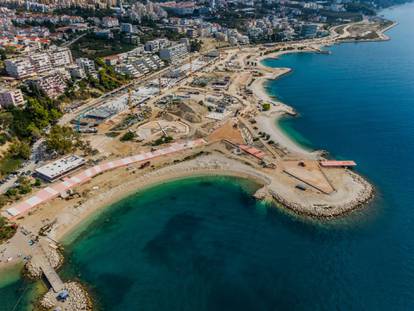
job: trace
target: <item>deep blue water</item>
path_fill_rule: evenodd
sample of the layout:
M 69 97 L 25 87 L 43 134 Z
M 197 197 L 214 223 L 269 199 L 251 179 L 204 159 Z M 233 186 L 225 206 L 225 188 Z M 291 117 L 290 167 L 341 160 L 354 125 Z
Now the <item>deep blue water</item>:
M 269 91 L 298 110 L 300 117 L 284 120 L 282 126 L 289 133 L 310 147 L 328 149 L 333 157 L 355 159 L 358 163 L 358 169 L 377 186 L 377 199 L 367 208 L 341 220 L 330 223 L 311 222 L 287 215 L 277 208 L 258 203 L 251 199 L 252 186 L 242 181 L 225 178 L 188 179 L 158 186 L 130 197 L 112 206 L 82 231 L 67 248 L 67 262 L 62 273 L 66 279 L 80 278 L 91 290 L 100 309 L 113 311 L 124 310 L 352 310 L 414 310 L 414 193 L 413 189 L 414 126 L 414 4 L 386 11 L 386 15 L 398 21 L 400 25 L 389 32 L 391 42 L 346 44 L 330 48 L 332 55 L 306 54 L 285 55 L 279 60 L 267 60 L 268 65 L 293 67 L 293 73 L 268 85 Z M 25 282 L 19 281 L 0 288 L 0 310 L 10 310 Z

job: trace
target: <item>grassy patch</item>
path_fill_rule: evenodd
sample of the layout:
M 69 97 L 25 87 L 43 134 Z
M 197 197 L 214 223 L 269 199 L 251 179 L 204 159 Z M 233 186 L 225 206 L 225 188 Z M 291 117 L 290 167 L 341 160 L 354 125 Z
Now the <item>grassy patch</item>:
M 22 161 L 23 160 L 14 158 L 7 156 L 0 160 L 0 174 L 2 175 L 6 175 L 11 173 L 15 171 L 20 167 Z
M 14 235 L 16 231 L 16 227 L 11 225 L 7 221 L 4 217 L 0 217 L 0 242 L 2 242 L 9 239 Z
M 77 41 L 71 45 L 71 50 L 74 58 L 83 57 L 95 58 L 98 57 L 103 57 L 115 54 L 123 53 L 132 50 L 137 46 L 131 44 L 122 42 L 122 38 L 120 34 L 115 34 L 115 38 L 111 39 L 98 38 L 93 34 L 89 34 Z

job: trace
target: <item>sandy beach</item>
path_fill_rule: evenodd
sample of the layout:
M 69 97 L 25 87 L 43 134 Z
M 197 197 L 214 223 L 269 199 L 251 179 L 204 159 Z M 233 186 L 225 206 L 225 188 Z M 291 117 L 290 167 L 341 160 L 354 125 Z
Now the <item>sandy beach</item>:
M 285 116 L 288 115 L 295 116 L 296 112 L 293 107 L 289 106 L 273 97 L 268 94 L 265 86 L 268 81 L 282 78 L 283 76 L 292 72 L 291 68 L 273 68 L 267 67 L 260 62 L 264 59 L 271 58 L 276 58 L 284 54 L 291 53 L 305 52 L 307 51 L 294 50 L 290 51 L 283 51 L 270 54 L 267 56 L 260 57 L 258 60 L 258 67 L 264 75 L 254 80 L 250 87 L 256 97 L 264 102 L 268 102 L 272 103 L 271 110 L 263 112 L 256 117 L 257 125 L 261 132 L 269 133 L 271 139 L 279 143 L 288 152 L 299 155 L 310 157 L 316 159 L 318 152 L 307 149 L 295 142 L 292 138 L 285 134 L 278 124 L 278 121 Z

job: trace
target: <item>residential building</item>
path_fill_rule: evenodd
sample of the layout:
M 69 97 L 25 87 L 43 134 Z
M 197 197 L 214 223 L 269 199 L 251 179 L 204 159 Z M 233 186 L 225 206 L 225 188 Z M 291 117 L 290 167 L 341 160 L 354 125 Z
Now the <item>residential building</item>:
M 16 106 L 21 106 L 25 103 L 23 95 L 20 89 L 16 89 L 10 90 L 2 89 L 4 90 L 0 90 L 0 105 L 3 109 L 5 107 Z
M 45 93 L 48 97 L 53 98 L 55 98 L 60 95 L 64 92 L 66 88 L 66 84 L 60 74 L 60 73 L 56 72 L 52 72 L 52 73 L 39 77 L 29 80 L 29 84 L 41 91 Z
M 131 64 L 123 64 L 116 67 L 116 71 L 120 73 L 128 75 L 134 78 L 136 78 L 142 76 L 142 73 L 136 68 Z
M 88 75 L 95 77 L 97 76 L 97 72 L 96 70 L 95 63 L 93 60 L 86 58 L 79 58 L 77 59 L 76 60 L 76 64 Z
M 70 49 L 68 48 L 55 48 L 49 52 L 51 62 L 54 68 L 55 67 L 67 66 L 73 63 L 72 55 Z
M 110 39 L 114 37 L 113 33 L 108 29 L 104 29 L 100 30 L 97 30 L 94 32 L 95 36 L 100 37 L 98 38 Z
M 80 66 L 76 65 L 71 65 L 73 66 L 68 67 L 68 70 L 72 79 L 82 79 L 86 77 L 86 74 L 84 70 Z
M 136 31 L 135 26 L 129 23 L 121 23 L 121 32 L 128 33 L 135 33 Z
M 159 38 L 161 39 L 150 40 L 152 41 L 147 41 L 145 44 L 145 51 L 152 52 L 154 53 L 160 51 L 160 49 L 167 47 L 169 44 L 169 40 L 165 38 Z
M 188 53 L 187 47 L 184 43 L 180 43 L 173 46 L 166 48 L 160 50 L 160 58 L 167 61 L 172 62 L 178 61 L 183 59 Z
M 106 28 L 110 28 L 119 26 L 119 22 L 117 18 L 107 16 L 102 18 L 102 27 Z
M 51 63 L 49 55 L 46 53 L 37 53 L 30 56 L 29 57 L 30 61 L 32 64 L 35 70 L 35 72 L 40 73 L 48 72 L 52 70 L 52 63 Z
M 34 74 L 35 73 L 35 69 L 29 59 L 21 58 L 17 58 L 19 59 L 9 59 L 5 61 L 6 72 L 11 76 L 15 78 L 20 79 L 28 77 Z

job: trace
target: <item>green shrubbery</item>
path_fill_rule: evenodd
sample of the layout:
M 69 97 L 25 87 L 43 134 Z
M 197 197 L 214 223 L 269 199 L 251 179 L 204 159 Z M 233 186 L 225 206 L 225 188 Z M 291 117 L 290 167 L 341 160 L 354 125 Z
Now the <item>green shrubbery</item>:
M 266 103 L 262 104 L 262 110 L 265 111 L 269 111 L 271 107 L 271 104 L 269 103 Z
M 164 136 L 156 140 L 151 144 L 154 146 L 156 146 L 171 142 L 173 141 L 173 137 L 169 136 Z
M 122 136 L 121 136 L 120 140 L 123 141 L 129 141 L 134 139 L 135 137 L 135 133 L 133 132 L 127 131 L 129 132 L 127 132 Z
M 0 242 L 10 239 L 14 234 L 16 231 L 16 227 L 10 225 L 4 217 L 0 216 Z

